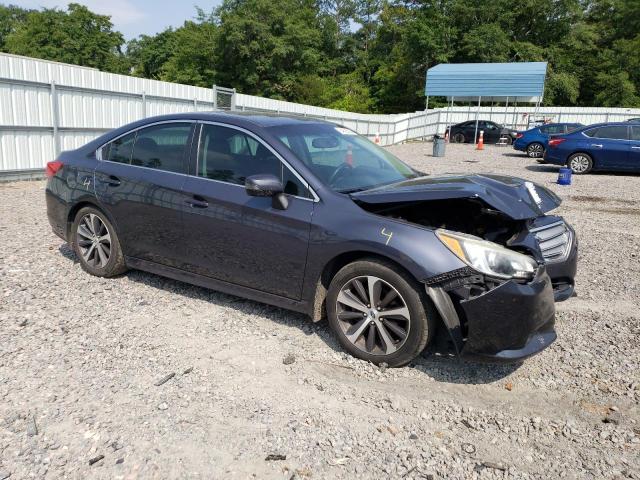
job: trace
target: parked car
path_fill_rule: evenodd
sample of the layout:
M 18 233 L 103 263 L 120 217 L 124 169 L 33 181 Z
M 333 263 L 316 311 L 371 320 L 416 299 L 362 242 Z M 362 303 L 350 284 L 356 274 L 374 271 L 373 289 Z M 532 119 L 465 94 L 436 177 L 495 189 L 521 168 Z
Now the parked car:
M 408 364 L 437 336 L 446 339 L 457 353 L 500 361 L 518 361 L 540 351 L 554 341 L 554 303 L 573 294 L 578 247 L 573 229 L 560 217 L 544 214 L 557 207 L 561 200 L 547 188 L 516 178 L 490 175 L 430 177 L 416 171 L 385 150 L 345 128 L 322 122 L 280 117 L 195 113 L 148 118 L 112 131 L 73 151 L 65 152 L 47 165 L 46 201 L 49 220 L 54 232 L 70 244 L 84 270 L 93 275 L 112 278 L 131 267 L 308 314 L 316 322 L 325 315 L 343 347 L 358 358 L 394 366 Z
M 543 161 L 542 158 L 550 135 L 561 134 L 567 133 L 584 125 L 577 123 L 551 123 L 543 125 L 521 132 L 517 132 L 516 139 L 513 144 L 513 149 L 526 152 L 529 157 L 538 159 L 538 161 Z
M 477 127 L 477 136 L 476 133 L 476 120 L 464 122 L 451 126 L 449 134 L 451 143 L 477 143 L 480 131 L 483 131 L 483 139 L 484 143 L 498 143 L 502 137 L 507 144 L 511 144 L 515 139 L 517 131 L 506 128 L 501 125 L 491 121 L 479 120 Z
M 622 122 L 618 123 L 606 123 L 587 126 L 564 135 L 555 136 L 549 140 L 547 149 L 544 155 L 544 160 L 548 163 L 567 166 L 576 174 L 584 174 L 594 170 L 598 170 L 640 172 L 640 126 L 629 122 Z

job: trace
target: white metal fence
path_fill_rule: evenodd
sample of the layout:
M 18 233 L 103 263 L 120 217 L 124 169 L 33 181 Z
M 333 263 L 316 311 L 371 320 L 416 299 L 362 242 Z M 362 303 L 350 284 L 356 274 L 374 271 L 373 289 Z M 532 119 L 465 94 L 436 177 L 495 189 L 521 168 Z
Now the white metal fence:
M 204 88 L 101 72 L 95 69 L 0 53 L 0 177 L 9 178 L 40 174 L 46 162 L 54 158 L 59 151 L 76 148 L 108 130 L 145 117 L 170 113 L 221 109 L 275 113 L 322 119 L 343 125 L 371 138 L 380 135 L 383 146 L 414 139 L 427 138 L 445 131 L 447 125 L 476 118 L 477 107 L 457 107 L 390 115 L 361 114 L 299 104 L 240 94 L 231 89 L 219 87 Z M 555 121 L 578 122 L 586 124 L 640 117 L 640 109 L 559 108 L 550 107 L 538 109 L 536 119 L 546 118 Z M 501 108 L 482 107 L 478 117 L 518 128 L 526 128 L 533 109 L 529 107 Z

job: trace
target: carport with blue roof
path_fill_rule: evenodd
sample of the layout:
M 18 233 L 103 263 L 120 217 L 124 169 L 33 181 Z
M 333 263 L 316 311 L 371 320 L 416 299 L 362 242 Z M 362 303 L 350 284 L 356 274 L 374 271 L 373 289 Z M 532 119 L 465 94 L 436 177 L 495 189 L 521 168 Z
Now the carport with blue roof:
M 427 109 L 430 97 L 437 96 L 445 97 L 452 107 L 454 101 L 478 101 L 478 112 L 476 112 L 476 135 L 479 108 L 482 101 L 489 102 L 505 102 L 505 115 L 510 101 L 514 104 L 521 103 L 532 103 L 538 107 L 543 97 L 547 66 L 547 62 L 516 62 L 512 63 L 478 63 L 456 64 L 440 64 L 428 69 L 426 76 L 425 94 Z

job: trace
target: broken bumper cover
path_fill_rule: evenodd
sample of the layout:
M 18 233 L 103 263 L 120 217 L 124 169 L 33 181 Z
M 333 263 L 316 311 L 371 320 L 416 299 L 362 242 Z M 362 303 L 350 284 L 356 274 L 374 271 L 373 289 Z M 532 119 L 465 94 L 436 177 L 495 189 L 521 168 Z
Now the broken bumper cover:
M 519 362 L 541 351 L 550 345 L 557 337 L 554 329 L 555 317 L 554 294 L 551 281 L 545 269 L 541 267 L 532 281 L 523 284 L 510 280 L 476 297 L 460 301 L 458 310 L 454 307 L 450 295 L 440 288 L 427 287 L 427 292 L 434 302 L 448 329 L 459 354 L 481 360 L 493 362 Z M 464 315 L 464 322 L 460 322 L 457 311 Z

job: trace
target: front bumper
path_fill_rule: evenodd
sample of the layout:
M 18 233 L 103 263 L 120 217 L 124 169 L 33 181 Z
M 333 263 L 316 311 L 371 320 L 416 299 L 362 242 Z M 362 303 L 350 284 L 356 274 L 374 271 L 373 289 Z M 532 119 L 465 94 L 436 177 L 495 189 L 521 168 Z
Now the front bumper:
M 443 319 L 458 354 L 485 361 L 504 363 L 519 362 L 543 350 L 556 339 L 554 294 L 551 279 L 542 265 L 533 280 L 524 284 L 509 280 L 477 296 L 456 301 L 456 306 L 451 299 L 456 297 L 455 290 L 448 294 L 447 287 L 427 285 L 427 292 Z
M 541 351 L 557 338 L 554 330 L 555 316 L 554 296 L 551 279 L 542 267 L 535 278 L 527 284 L 521 284 L 511 280 L 477 297 L 461 301 L 460 305 L 466 318 L 467 330 L 467 338 L 462 353 L 467 356 L 474 356 L 493 361 L 510 362 L 523 360 Z

